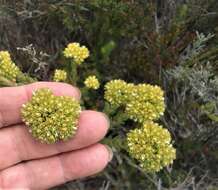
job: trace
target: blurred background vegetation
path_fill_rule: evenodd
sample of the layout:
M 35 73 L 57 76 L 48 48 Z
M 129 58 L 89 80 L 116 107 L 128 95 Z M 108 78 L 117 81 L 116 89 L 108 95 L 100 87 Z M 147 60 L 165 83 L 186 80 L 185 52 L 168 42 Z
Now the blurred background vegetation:
M 103 84 L 109 80 L 119 78 L 130 82 L 139 83 L 143 82 L 160 85 L 165 91 L 167 108 L 164 116 L 160 122 L 171 132 L 177 152 L 177 158 L 172 167 L 167 168 L 156 174 L 147 174 L 136 165 L 135 161 L 130 159 L 125 152 L 119 151 L 123 144 L 119 139 L 123 137 L 130 124 L 126 123 L 126 128 L 120 129 L 119 138 L 113 137 L 113 131 L 108 134 L 108 138 L 113 140 L 112 146 L 115 154 L 113 161 L 104 172 L 96 176 L 68 183 L 54 189 L 98 190 L 134 190 L 146 189 L 151 190 L 155 189 L 160 190 L 164 189 L 179 190 L 187 189 L 206 190 L 218 190 L 218 184 L 218 0 L 212 0 L 83 0 L 50 0 L 46 1 L 40 0 L 0 0 L 0 50 L 9 50 L 17 65 L 25 72 L 39 80 L 50 80 L 55 68 L 62 68 L 61 52 L 68 43 L 75 41 L 87 46 L 91 52 L 90 58 L 79 69 L 80 83 L 89 75 L 96 74 Z M 86 107 L 96 108 L 102 98 L 102 89 L 97 94 L 93 94 L 93 102 Z

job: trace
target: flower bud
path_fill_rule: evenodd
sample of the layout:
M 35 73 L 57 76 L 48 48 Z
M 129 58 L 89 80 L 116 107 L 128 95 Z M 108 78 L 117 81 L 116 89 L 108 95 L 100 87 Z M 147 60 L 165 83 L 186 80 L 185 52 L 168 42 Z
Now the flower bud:
M 84 46 L 80 46 L 80 44 L 78 43 L 69 43 L 63 52 L 65 57 L 68 58 L 72 58 L 76 64 L 80 65 L 88 56 L 89 58 L 89 50 Z
M 87 77 L 84 83 L 87 88 L 94 89 L 96 90 L 97 89 L 100 87 L 100 84 L 97 78 L 95 77 L 97 76 L 91 76 Z
M 0 75 L 11 81 L 16 82 L 16 78 L 17 76 L 20 72 L 19 68 L 15 65 L 11 59 L 11 57 L 8 51 L 0 51 Z
M 66 81 L 67 77 L 67 73 L 63 70 L 61 70 L 57 69 L 56 71 L 55 69 L 54 78 L 53 76 L 53 81 L 57 82 L 61 82 L 62 80 L 62 82 Z

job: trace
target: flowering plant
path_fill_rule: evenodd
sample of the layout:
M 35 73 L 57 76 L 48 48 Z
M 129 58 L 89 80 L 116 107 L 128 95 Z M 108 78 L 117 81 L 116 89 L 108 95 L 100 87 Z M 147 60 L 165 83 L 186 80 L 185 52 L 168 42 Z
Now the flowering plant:
M 112 125 L 110 132 L 119 137 L 117 131 L 124 127 L 125 123 L 131 122 L 134 129 L 126 131 L 124 138 L 120 136 L 121 148 L 130 154 L 130 156 L 137 161 L 142 169 L 148 172 L 157 172 L 172 163 L 176 156 L 176 152 L 172 145 L 171 138 L 169 131 L 157 123 L 159 118 L 164 114 L 165 107 L 164 100 L 164 93 L 159 86 L 147 84 L 139 84 L 129 83 L 121 79 L 109 80 L 105 85 L 101 85 L 99 79 L 96 75 L 90 74 L 83 81 L 83 86 L 80 88 L 83 93 L 81 104 L 76 100 L 72 98 L 62 96 L 58 97 L 53 95 L 50 89 L 40 89 L 33 93 L 32 99 L 22 107 L 22 114 L 23 120 L 27 125 L 32 136 L 43 143 L 54 143 L 61 140 L 67 140 L 75 135 L 77 128 L 77 123 L 82 107 L 89 107 L 90 98 L 96 98 L 96 92 L 102 90 L 100 86 L 103 86 L 104 100 L 102 100 L 100 105 L 96 105 L 95 109 L 100 109 L 110 116 Z M 74 85 L 81 86 L 81 83 L 78 82 L 78 68 L 82 66 L 84 62 L 89 56 L 89 49 L 77 43 L 69 43 L 63 52 L 64 63 L 54 71 L 53 81 L 60 82 L 67 82 Z M 20 70 L 12 61 L 9 53 L 5 51 L 0 52 L 0 78 L 7 80 L 16 85 L 29 82 L 35 80 L 27 77 L 23 77 L 20 83 L 18 76 L 26 76 Z M 105 141 L 109 143 L 113 143 L 113 138 L 107 136 Z M 121 128 L 116 128 L 117 125 Z

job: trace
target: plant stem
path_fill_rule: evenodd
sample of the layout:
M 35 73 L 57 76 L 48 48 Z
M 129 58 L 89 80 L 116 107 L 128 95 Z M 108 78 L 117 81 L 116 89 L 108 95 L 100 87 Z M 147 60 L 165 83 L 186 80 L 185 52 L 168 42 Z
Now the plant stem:
M 70 83 L 76 86 L 77 84 L 78 77 L 77 74 L 78 76 L 77 71 L 77 64 L 75 64 L 75 62 L 71 60 L 72 61 L 69 61 L 67 65 L 68 69 L 67 68 L 68 73 L 68 77 L 69 83 Z

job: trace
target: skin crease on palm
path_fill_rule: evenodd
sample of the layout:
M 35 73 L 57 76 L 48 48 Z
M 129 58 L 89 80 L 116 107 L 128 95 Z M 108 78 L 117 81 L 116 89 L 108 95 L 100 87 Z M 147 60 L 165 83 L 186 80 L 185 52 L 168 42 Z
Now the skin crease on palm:
M 22 123 L 20 114 L 21 106 L 29 100 L 31 99 L 32 93 L 35 90 L 40 88 L 47 87 L 51 89 L 55 95 L 59 96 L 62 95 L 71 96 L 80 100 L 80 93 L 78 89 L 69 85 L 64 83 L 44 82 L 39 82 L 28 85 L 16 87 L 8 87 L 0 88 L 0 189 L 47 189 L 74 179 L 81 178 L 95 174 L 103 170 L 112 158 L 112 153 L 109 147 L 98 143 L 105 135 L 109 127 L 109 121 L 106 116 L 102 113 L 90 110 L 82 111 L 79 119 L 77 132 L 74 138 L 65 142 L 60 142 L 53 144 L 43 144 L 33 139 L 26 126 Z

